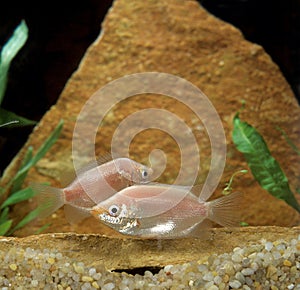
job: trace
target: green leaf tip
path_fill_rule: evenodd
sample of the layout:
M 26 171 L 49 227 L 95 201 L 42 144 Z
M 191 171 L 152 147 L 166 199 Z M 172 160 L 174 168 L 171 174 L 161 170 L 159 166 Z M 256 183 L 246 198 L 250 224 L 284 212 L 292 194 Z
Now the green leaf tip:
M 7 76 L 10 65 L 11 62 L 16 55 L 23 46 L 25 43 L 28 37 L 28 28 L 24 20 L 21 21 L 21 22 L 14 31 L 13 34 L 7 42 L 3 47 L 0 53 L 0 104 L 2 103 L 3 97 L 6 89 L 7 81 Z
M 288 180 L 277 161 L 272 156 L 265 141 L 256 129 L 246 122 L 240 121 L 238 114 L 235 115 L 233 123 L 234 126 L 232 136 L 233 141 L 237 149 L 243 154 L 254 177 L 260 185 L 263 188 L 276 198 L 284 200 L 288 204 L 299 212 L 300 212 L 300 206 L 290 188 L 288 182 Z
M 26 118 L 19 116 L 14 113 L 10 111 L 8 111 L 0 107 L 0 127 L 4 126 L 13 127 L 17 127 L 32 126 L 36 124 L 38 122 L 30 120 Z

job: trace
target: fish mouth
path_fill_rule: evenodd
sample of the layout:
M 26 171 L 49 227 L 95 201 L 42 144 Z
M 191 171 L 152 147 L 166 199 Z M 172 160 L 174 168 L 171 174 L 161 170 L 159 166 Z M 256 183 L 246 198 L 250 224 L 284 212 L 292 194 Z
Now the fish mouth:
M 107 210 L 106 210 L 102 208 L 93 208 L 95 209 L 91 209 L 90 213 L 94 216 L 99 217 L 99 215 L 106 214 L 108 214 Z

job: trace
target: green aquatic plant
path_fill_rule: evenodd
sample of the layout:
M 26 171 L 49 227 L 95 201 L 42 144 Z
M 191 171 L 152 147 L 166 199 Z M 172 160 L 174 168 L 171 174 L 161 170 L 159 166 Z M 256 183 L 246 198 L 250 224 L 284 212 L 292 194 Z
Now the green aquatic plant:
M 17 230 L 21 228 L 36 218 L 43 209 L 44 205 L 40 205 L 32 211 L 25 216 L 19 223 L 12 228 L 13 221 L 9 216 L 9 211 L 11 206 L 26 200 L 32 198 L 35 194 L 31 188 L 29 187 L 21 189 L 23 182 L 27 175 L 29 170 L 46 154 L 58 138 L 62 129 L 63 125 L 63 120 L 61 120 L 52 133 L 41 146 L 33 156 L 33 146 L 29 146 L 21 164 L 21 165 L 16 174 L 8 183 L 4 188 L 0 188 L 0 199 L 10 189 L 10 195 L 4 200 L 0 206 L 0 235 L 10 235 Z
M 234 126 L 232 135 L 233 141 L 238 150 L 243 154 L 254 177 L 257 180 L 261 187 L 268 191 L 273 196 L 284 201 L 299 212 L 300 212 L 300 206 L 289 186 L 288 180 L 276 159 L 272 157 L 271 153 L 265 141 L 256 129 L 246 122 L 241 121 L 238 112 L 233 121 Z
M 0 52 L 0 106 L 3 100 L 7 85 L 8 74 L 11 62 L 16 55 L 25 43 L 28 37 L 28 29 L 26 25 L 25 21 L 21 21 L 21 22 L 15 30 L 13 34 L 4 46 Z M 4 109 L 0 107 L 0 123 L 0 127 L 9 126 L 7 127 L 14 126 L 25 126 L 32 125 L 36 124 L 36 122 L 23 117 L 19 116 L 12 112 Z
M 232 175 L 228 183 L 226 183 L 226 185 L 222 192 L 223 195 L 227 195 L 231 193 L 233 188 L 232 189 L 232 184 L 234 180 L 234 177 L 239 174 L 244 174 L 248 172 L 248 170 L 244 169 L 238 171 L 233 174 Z

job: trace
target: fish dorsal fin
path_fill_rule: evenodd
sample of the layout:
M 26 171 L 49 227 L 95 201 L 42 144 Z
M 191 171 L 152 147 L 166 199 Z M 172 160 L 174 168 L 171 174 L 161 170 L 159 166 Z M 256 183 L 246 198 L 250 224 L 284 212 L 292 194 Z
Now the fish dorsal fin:
M 98 156 L 96 160 L 98 165 L 101 165 L 108 162 L 113 160 L 113 159 L 112 155 L 108 152 L 104 153 L 99 156 Z
M 201 199 L 201 191 L 203 187 L 203 185 L 201 184 L 195 184 L 197 185 L 193 185 L 193 187 L 191 189 L 191 193 L 192 193 L 200 199 Z
M 62 187 L 66 187 L 76 178 L 76 174 L 74 168 L 71 171 L 71 169 L 63 173 L 60 178 L 60 182 Z
M 84 173 L 92 169 L 97 167 L 98 166 L 113 160 L 113 159 L 110 153 L 107 152 L 93 160 L 92 160 L 81 167 L 82 168 L 77 169 L 75 175 L 74 173 L 74 177 L 75 177 Z
M 79 207 L 73 206 L 66 204 L 64 207 L 65 216 L 67 221 L 71 224 L 75 224 L 78 223 L 88 217 L 91 216 L 88 210 L 88 209 L 81 208 Z

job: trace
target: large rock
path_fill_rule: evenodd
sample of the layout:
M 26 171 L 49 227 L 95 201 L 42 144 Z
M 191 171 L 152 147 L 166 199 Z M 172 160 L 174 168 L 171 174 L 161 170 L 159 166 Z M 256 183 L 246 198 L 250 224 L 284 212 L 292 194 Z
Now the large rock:
M 38 182 L 49 181 L 55 186 L 60 186 L 65 172 L 72 168 L 72 138 L 75 121 L 81 109 L 93 93 L 111 81 L 132 73 L 152 71 L 163 72 L 179 76 L 191 82 L 202 90 L 210 99 L 220 116 L 224 127 L 227 139 L 227 160 L 223 177 L 217 191 L 216 196 L 234 172 L 247 167 L 243 157 L 233 146 L 231 138 L 233 116 L 242 107 L 242 99 L 247 104 L 239 117 L 256 127 L 264 137 L 274 156 L 280 163 L 288 178 L 293 191 L 299 184 L 299 158 L 283 137 L 277 126 L 283 129 L 295 144 L 299 146 L 300 112 L 297 102 L 289 86 L 277 66 L 260 46 L 246 41 L 238 29 L 212 16 L 195 1 L 164 0 L 159 1 L 117 0 L 108 14 L 102 26 L 102 34 L 88 50 L 79 67 L 68 82 L 56 105 L 49 110 L 35 129 L 24 147 L 6 171 L 2 183 L 6 183 L 14 174 L 27 147 L 31 144 L 35 149 L 45 140 L 61 118 L 65 120 L 64 130 L 58 141 L 44 158 L 30 172 L 26 182 L 34 181 Z M 210 159 L 203 156 L 210 156 L 210 141 L 204 133 L 199 120 L 194 120 L 193 115 L 187 107 L 173 99 L 155 95 L 144 95 L 134 97 L 116 105 L 102 122 L 101 135 L 96 140 L 96 153 L 100 154 L 109 150 L 112 136 L 115 129 L 125 116 L 145 108 L 162 108 L 171 111 L 182 118 L 191 127 L 201 148 L 201 160 L 203 167 L 199 180 L 203 181 L 207 173 Z M 233 189 L 245 192 L 245 199 L 241 206 L 242 220 L 252 225 L 267 225 L 292 226 L 299 223 L 299 214 L 284 203 L 271 196 L 256 183 L 250 173 L 236 178 Z M 163 182 L 172 182 L 179 170 L 180 153 L 173 139 L 160 132 L 151 130 L 141 133 L 134 139 L 129 156 L 140 162 L 147 163 L 149 152 L 155 148 L 161 148 L 168 157 L 168 163 L 164 174 L 159 180 Z M 76 226 L 70 226 L 65 220 L 61 209 L 56 215 L 18 232 L 20 236 L 28 235 L 47 221 L 52 223 L 47 232 L 58 232 L 75 231 L 79 233 L 105 233 L 110 236 L 116 234 L 99 224 L 92 218 Z M 16 219 L 25 213 L 32 204 L 25 206 L 17 206 L 14 211 Z M 87 131 L 92 129 L 87 125 Z
M 287 240 L 296 239 L 300 233 L 299 227 L 290 228 L 270 227 L 259 227 L 258 229 L 250 227 L 249 228 L 223 229 L 211 229 L 208 240 L 188 238 L 169 240 L 143 239 L 127 239 L 115 237 L 114 238 L 105 236 L 68 233 L 44 234 L 39 236 L 38 240 L 35 235 L 22 238 L 4 237 L 0 239 L 0 251 L 8 252 L 10 249 L 19 247 L 23 249 L 30 248 L 37 250 L 47 249 L 51 252 L 59 252 L 64 254 L 68 257 L 89 265 L 99 266 L 104 265 L 108 270 L 123 269 L 128 269 L 152 267 L 162 267 L 169 264 L 179 264 L 191 261 L 207 261 L 208 257 L 213 254 L 221 254 L 232 251 L 235 247 L 246 247 L 257 244 L 262 240 L 272 242 L 283 240 Z

